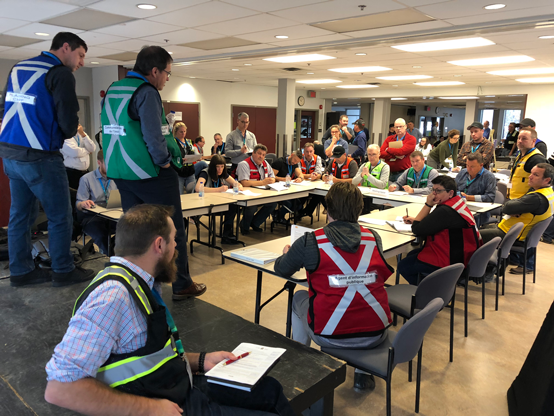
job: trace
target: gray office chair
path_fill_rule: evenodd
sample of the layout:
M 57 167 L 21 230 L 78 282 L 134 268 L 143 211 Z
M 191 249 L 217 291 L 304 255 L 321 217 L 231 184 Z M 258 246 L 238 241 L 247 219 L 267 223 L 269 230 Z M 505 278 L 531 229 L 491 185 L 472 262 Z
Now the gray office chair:
M 496 237 L 476 250 L 470 259 L 463 274 L 466 279 L 464 290 L 464 336 L 468 337 L 468 288 L 470 280 L 478 281 L 480 278 L 482 287 L 482 319 L 485 319 L 485 281 L 484 277 L 487 266 L 490 260 L 501 241 L 501 237 Z
M 502 182 L 497 182 L 497 190 L 501 192 L 505 199 L 507 198 L 507 184 Z
M 276 154 L 274 153 L 267 153 L 265 157 L 265 159 L 270 165 L 274 163 L 277 158 Z
M 499 223 L 501 219 L 502 215 L 502 207 L 493 210 L 489 212 L 490 216 L 488 220 L 480 224 L 480 226 L 482 226 L 488 224 Z M 494 203 L 503 204 L 505 200 L 505 196 L 500 192 L 502 191 L 497 190 L 496 193 Z
M 430 300 L 439 297 L 443 300 L 445 308 L 450 304 L 451 311 L 450 316 L 450 362 L 453 362 L 453 345 L 455 293 L 456 285 L 464 269 L 464 264 L 458 263 L 438 270 L 430 274 L 417 286 L 405 284 L 390 286 L 386 288 L 390 310 L 393 314 L 402 316 L 405 320 L 411 318 L 428 304 Z M 411 370 L 409 376 L 411 382 Z
M 523 223 L 517 223 L 508 231 L 502 240 L 497 250 L 490 259 L 489 263 L 496 264 L 497 275 L 496 284 L 495 310 L 498 311 L 499 286 L 500 274 L 500 269 L 502 266 L 502 295 L 504 295 L 505 283 L 505 274 L 507 263 L 511 248 L 517 239 L 523 228 Z
M 535 252 L 533 270 L 533 284 L 536 280 L 536 264 L 537 260 L 536 249 L 540 240 L 540 238 L 546 229 L 549 225 L 553 217 L 551 217 L 534 225 L 527 235 L 523 246 L 512 246 L 511 252 L 514 253 L 524 254 L 523 277 L 523 281 L 522 294 L 525 294 L 526 273 L 527 271 L 526 266 L 528 254 L 529 249 L 533 249 Z
M 411 360 L 418 354 L 416 385 L 416 393 L 415 412 L 419 413 L 422 356 L 422 345 L 424 336 L 438 312 L 444 304 L 441 298 L 435 298 L 410 320 L 406 322 L 398 332 L 387 330 L 387 337 L 383 342 L 373 349 L 357 350 L 321 347 L 322 351 L 347 362 L 348 364 L 385 380 L 386 384 L 386 402 L 387 416 L 391 416 L 391 384 L 392 372 L 397 365 Z

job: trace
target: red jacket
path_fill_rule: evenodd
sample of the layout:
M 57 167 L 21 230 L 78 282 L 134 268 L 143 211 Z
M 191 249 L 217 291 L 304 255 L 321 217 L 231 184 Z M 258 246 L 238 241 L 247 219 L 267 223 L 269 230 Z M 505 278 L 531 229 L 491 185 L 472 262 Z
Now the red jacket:
M 380 334 L 390 325 L 391 321 L 388 299 L 384 286 L 385 281 L 391 276 L 393 270 L 386 262 L 379 250 L 371 230 L 360 227 L 361 239 L 359 249 L 354 253 L 350 253 L 333 246 L 325 234 L 324 229 L 315 230 L 315 234 L 319 250 L 320 262 L 317 270 L 307 274 L 309 286 L 309 303 L 308 324 L 315 334 L 329 338 L 349 338 L 359 336 L 375 336 Z
M 380 158 L 385 160 L 387 164 L 389 164 L 391 173 L 394 172 L 400 172 L 410 168 L 411 166 L 411 162 L 409 156 L 415 149 L 417 142 L 416 138 L 408 133 L 406 133 L 403 140 L 403 144 L 402 148 L 389 148 L 389 142 L 393 142 L 397 140 L 397 135 L 392 135 L 387 137 L 380 149 Z M 406 156 L 403 158 L 398 160 L 397 156 Z

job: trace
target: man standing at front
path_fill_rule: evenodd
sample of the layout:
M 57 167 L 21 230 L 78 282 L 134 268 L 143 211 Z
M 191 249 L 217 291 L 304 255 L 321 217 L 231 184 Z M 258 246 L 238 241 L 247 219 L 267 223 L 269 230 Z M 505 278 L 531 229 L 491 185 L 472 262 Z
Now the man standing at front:
M 518 138 L 516 143 L 520 153 L 515 161 L 511 171 L 510 180 L 508 187 L 508 199 L 514 199 L 519 198 L 526 194 L 530 187 L 528 180 L 530 174 L 533 167 L 540 163 L 546 163 L 547 161 L 540 151 L 535 146 L 537 138 L 537 134 L 535 130 L 522 128 L 519 133 Z
M 232 165 L 230 175 L 235 176 L 237 165 L 248 158 L 257 144 L 256 136 L 252 132 L 248 131 L 249 119 L 249 115 L 242 111 L 238 116 L 236 129 L 227 135 L 225 143 L 225 155 L 231 158 Z
M 480 122 L 475 122 L 466 128 L 470 131 L 471 140 L 463 144 L 458 155 L 457 164 L 462 167 L 466 167 L 467 157 L 470 153 L 480 152 L 482 156 L 485 169 L 489 169 L 489 165 L 493 158 L 494 151 L 492 143 L 483 137 L 484 127 Z
M 364 128 L 363 122 L 359 118 L 354 124 L 354 129 L 356 136 L 351 144 L 359 146 L 351 155 L 351 157 L 358 161 L 362 161 L 365 155 L 367 147 L 367 137 L 365 133 Z
M 385 160 L 385 161 L 390 167 L 390 176 L 389 181 L 394 182 L 401 176 L 403 172 L 411 167 L 410 160 L 408 156 L 414 152 L 417 143 L 415 137 L 406 132 L 406 123 L 404 119 L 400 118 L 394 122 L 395 135 L 388 136 L 381 147 L 381 151 L 380 158 Z
M 177 231 L 176 236 L 177 247 L 179 251 L 177 279 L 173 284 L 173 300 L 180 300 L 201 295 L 206 291 L 206 285 L 193 282 L 189 273 L 187 250 L 187 243 L 180 198 L 178 174 L 170 167 L 170 162 L 180 166 L 181 152 L 169 129 L 159 92 L 163 89 L 171 74 L 172 59 L 166 50 L 158 46 L 149 46 L 142 49 L 138 55 L 133 71 L 128 72 L 126 78 L 113 83 L 107 91 L 101 116 L 107 173 L 107 178 L 114 179 L 121 195 L 123 211 L 127 211 L 136 204 L 153 203 L 174 206 L 174 212 L 172 217 Z
M 60 32 L 53 39 L 50 51 L 33 58 L 17 63 L 12 69 L 0 103 L 0 110 L 3 114 L 3 121 L 0 133 L 0 155 L 3 159 L 4 170 L 9 179 L 11 196 L 10 218 L 8 227 L 10 280 L 11 286 L 20 286 L 52 280 L 55 287 L 89 280 L 94 276 L 93 271 L 76 267 L 70 249 L 72 230 L 72 210 L 70 199 L 68 179 L 60 151 L 65 139 L 76 135 L 79 123 L 78 115 L 79 107 L 75 90 L 75 79 L 72 73 L 84 65 L 84 58 L 88 47 L 80 37 L 68 32 Z M 31 228 L 37 218 L 39 200 L 48 218 L 48 231 L 49 247 L 53 273 L 51 277 L 45 270 L 36 267 L 31 253 Z

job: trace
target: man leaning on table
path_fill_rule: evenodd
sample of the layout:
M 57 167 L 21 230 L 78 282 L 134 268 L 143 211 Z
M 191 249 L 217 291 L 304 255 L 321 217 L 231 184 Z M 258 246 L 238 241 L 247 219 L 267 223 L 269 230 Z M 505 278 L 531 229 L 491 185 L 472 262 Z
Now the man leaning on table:
M 238 180 L 244 187 L 261 186 L 265 186 L 275 182 L 275 176 L 272 167 L 265 159 L 267 151 L 267 147 L 261 144 L 257 144 L 254 148 L 251 156 L 238 164 L 236 173 Z M 261 226 L 269 216 L 275 209 L 278 203 L 274 202 L 260 206 L 252 206 L 244 207 L 242 220 L 240 226 L 242 235 L 248 235 L 250 227 L 257 232 L 263 232 Z
M 175 242 L 176 230 L 171 215 L 172 208 L 143 204 L 130 209 L 119 221 L 115 248 L 116 254 L 78 298 L 68 329 L 46 367 L 48 384 L 45 393 L 46 402 L 87 415 L 177 416 L 182 415 L 263 415 L 276 414 L 290 416 L 295 415 L 278 382 L 267 376 L 250 392 L 209 384 L 204 375 L 193 375 L 193 372 L 203 374 L 222 360 L 236 358 L 232 353 L 224 351 L 193 353 L 184 350 L 177 328 L 162 299 L 162 283 L 170 283 L 175 279 L 177 271 L 175 260 L 178 255 Z
M 436 170 L 427 165 L 426 165 L 424 157 L 422 153 L 418 151 L 414 151 L 409 158 L 412 166 L 407 170 L 392 184 L 388 188 L 390 192 L 402 190 L 410 194 L 419 194 L 424 195 L 429 194 L 432 188 L 432 182 L 439 174 Z
M 396 134 L 388 137 L 384 142 L 380 150 L 380 156 L 385 162 L 389 164 L 391 172 L 390 179 L 391 181 L 395 181 L 401 176 L 403 172 L 410 168 L 410 160 L 408 156 L 414 152 L 417 142 L 415 137 L 406 132 L 406 123 L 404 119 L 400 118 L 394 121 L 394 127 Z
M 292 317 L 293 339 L 309 346 L 312 339 L 319 346 L 354 349 L 370 349 L 378 345 L 386 335 L 387 327 L 392 323 L 384 284 L 391 275 L 393 270 L 383 257 L 381 240 L 377 232 L 360 226 L 357 221 L 363 206 L 361 192 L 353 184 L 342 182 L 332 186 L 326 196 L 329 223 L 321 229 L 303 235 L 290 246 L 285 246 L 283 253 L 275 262 L 275 271 L 282 276 L 290 276 L 302 268 L 306 268 L 309 291 L 301 290 L 296 292 L 293 299 L 293 312 Z M 374 377 L 356 369 L 353 388 L 361 390 L 372 390 L 375 386 Z M 364 281 L 356 285 L 346 285 L 340 278 L 352 274 Z
M 470 153 L 480 152 L 482 156 L 485 169 L 489 169 L 489 165 L 493 158 L 494 150 L 492 143 L 484 138 L 483 134 L 484 130 L 483 124 L 479 122 L 475 122 L 466 128 L 470 131 L 471 140 L 463 144 L 460 150 L 457 161 L 457 165 L 465 168 L 467 157 Z

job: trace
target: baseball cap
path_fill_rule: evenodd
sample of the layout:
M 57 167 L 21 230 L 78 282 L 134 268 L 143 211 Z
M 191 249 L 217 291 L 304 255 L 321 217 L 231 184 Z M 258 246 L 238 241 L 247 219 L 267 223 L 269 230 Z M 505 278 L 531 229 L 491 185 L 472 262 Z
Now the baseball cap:
M 338 145 L 333 149 L 332 158 L 340 158 L 341 156 L 345 154 L 345 150 L 342 146 Z
M 468 125 L 467 130 L 469 130 L 474 127 L 480 129 L 484 129 L 484 127 L 482 123 L 478 122 L 476 122 L 472 123 L 469 127 Z
M 532 128 L 536 127 L 536 124 L 534 120 L 529 118 L 524 118 L 521 122 L 516 124 L 515 126 L 518 127 L 532 127 Z
M 363 119 L 359 119 L 357 120 L 352 124 L 358 126 L 359 128 L 363 128 L 364 124 L 364 123 Z

